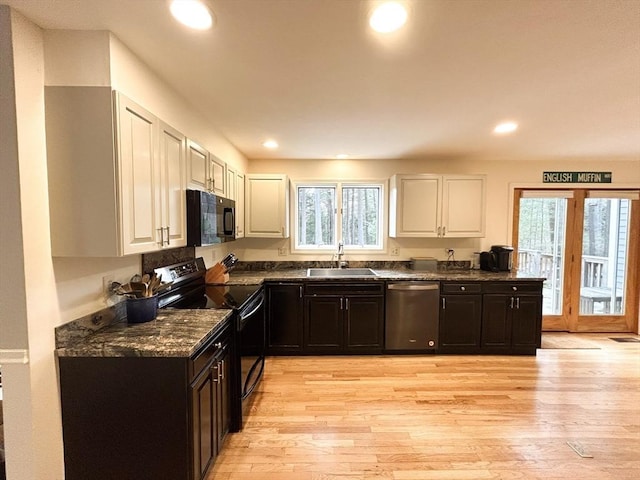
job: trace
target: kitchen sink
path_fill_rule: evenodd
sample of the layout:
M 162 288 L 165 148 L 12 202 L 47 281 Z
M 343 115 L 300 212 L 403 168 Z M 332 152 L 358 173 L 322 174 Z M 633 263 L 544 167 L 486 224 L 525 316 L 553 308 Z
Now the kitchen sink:
M 342 278 L 349 277 L 376 276 L 378 275 L 372 270 L 368 268 L 340 268 L 342 269 L 334 268 L 309 268 L 307 271 L 307 277 L 338 277 Z

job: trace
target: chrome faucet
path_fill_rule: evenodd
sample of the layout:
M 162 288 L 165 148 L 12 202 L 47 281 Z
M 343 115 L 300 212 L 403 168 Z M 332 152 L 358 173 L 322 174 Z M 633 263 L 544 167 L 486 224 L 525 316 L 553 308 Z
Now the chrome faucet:
M 341 258 L 344 256 L 344 245 L 342 241 L 341 240 L 338 244 L 338 248 L 336 256 L 337 260 L 336 259 L 336 264 L 337 268 L 343 268 L 347 267 L 348 263 Z

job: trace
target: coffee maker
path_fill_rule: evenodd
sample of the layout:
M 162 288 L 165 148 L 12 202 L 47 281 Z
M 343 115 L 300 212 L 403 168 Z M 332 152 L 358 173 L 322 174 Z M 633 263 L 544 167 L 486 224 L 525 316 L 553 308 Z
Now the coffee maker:
M 495 255 L 496 259 L 496 264 L 498 271 L 510 271 L 512 267 L 512 263 L 513 247 L 504 245 L 495 245 L 491 247 L 491 252 Z
M 482 270 L 498 272 L 499 271 L 510 271 L 512 267 L 512 261 L 513 249 L 511 246 L 501 245 L 494 245 L 489 252 L 482 252 L 480 255 L 480 267 Z

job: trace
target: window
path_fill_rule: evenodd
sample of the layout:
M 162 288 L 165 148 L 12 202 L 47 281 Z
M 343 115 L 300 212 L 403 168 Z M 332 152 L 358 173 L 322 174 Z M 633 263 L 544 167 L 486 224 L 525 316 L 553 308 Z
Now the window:
M 343 242 L 345 249 L 356 250 L 383 250 L 382 235 L 383 185 L 367 183 L 307 183 L 295 185 L 296 209 L 295 250 L 336 250 L 339 241 Z

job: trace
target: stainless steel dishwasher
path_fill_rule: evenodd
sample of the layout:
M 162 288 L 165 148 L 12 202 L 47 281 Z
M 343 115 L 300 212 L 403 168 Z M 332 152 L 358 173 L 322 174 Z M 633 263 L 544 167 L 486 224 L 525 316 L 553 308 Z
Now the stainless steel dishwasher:
M 385 350 L 406 351 L 424 350 L 422 351 L 435 350 L 438 346 L 439 304 L 439 282 L 408 281 L 406 282 L 393 282 L 387 284 L 386 297 L 385 340 Z

